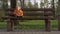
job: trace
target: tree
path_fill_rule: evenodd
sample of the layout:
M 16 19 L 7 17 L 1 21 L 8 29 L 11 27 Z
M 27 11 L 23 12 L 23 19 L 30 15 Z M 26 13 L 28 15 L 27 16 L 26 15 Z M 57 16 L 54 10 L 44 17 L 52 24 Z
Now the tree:
M 3 6 L 3 9 L 7 8 L 8 4 L 7 6 L 7 0 L 4 0 L 3 3 L 2 8 Z
M 60 0 L 58 0 L 58 5 L 57 10 L 57 14 L 60 15 Z
M 44 7 L 47 8 L 48 6 L 48 0 L 44 0 Z
M 43 0 L 41 0 L 40 7 L 43 8 L 44 7 L 44 3 L 41 1 Z
M 0 9 L 1 9 L 3 4 L 2 1 L 3 0 L 0 0 Z
M 38 3 L 35 3 L 34 6 L 34 8 L 38 8 Z
M 31 2 L 29 1 L 31 0 L 29 0 L 28 4 L 28 8 L 32 8 L 33 6 Z
M 37 0 L 34 0 L 34 8 L 38 8 L 38 2 L 35 1 Z
M 24 8 L 27 8 L 29 6 L 26 4 L 24 4 Z
M 5 16 L 5 13 L 4 8 L 5 10 L 7 6 L 6 5 L 7 0 L 0 0 L 1 4 L 0 5 L 1 6 L 0 9 L 2 9 L 0 12 L 0 18 Z

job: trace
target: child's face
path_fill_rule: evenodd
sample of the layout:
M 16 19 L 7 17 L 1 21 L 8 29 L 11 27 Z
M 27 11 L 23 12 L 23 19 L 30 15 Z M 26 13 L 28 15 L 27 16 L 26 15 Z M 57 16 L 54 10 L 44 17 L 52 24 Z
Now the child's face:
M 20 8 L 22 7 L 17 7 L 18 10 L 22 9 Z

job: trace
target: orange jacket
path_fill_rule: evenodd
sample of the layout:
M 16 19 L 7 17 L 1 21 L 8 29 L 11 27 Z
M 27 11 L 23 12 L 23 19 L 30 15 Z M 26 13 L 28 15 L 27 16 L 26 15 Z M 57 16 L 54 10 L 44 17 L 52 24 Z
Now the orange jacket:
M 23 11 L 21 9 L 19 10 L 16 9 L 16 11 L 15 9 L 13 13 L 18 16 L 23 16 Z

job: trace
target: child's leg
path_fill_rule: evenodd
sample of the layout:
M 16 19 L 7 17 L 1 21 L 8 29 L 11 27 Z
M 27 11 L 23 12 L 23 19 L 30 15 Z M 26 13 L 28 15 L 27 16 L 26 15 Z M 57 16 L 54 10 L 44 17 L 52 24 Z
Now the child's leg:
M 14 25 L 16 25 L 14 26 L 19 25 L 19 21 L 18 20 L 14 20 Z
M 14 20 L 14 25 L 19 25 L 19 20 Z M 22 18 L 22 16 L 17 16 L 17 18 Z

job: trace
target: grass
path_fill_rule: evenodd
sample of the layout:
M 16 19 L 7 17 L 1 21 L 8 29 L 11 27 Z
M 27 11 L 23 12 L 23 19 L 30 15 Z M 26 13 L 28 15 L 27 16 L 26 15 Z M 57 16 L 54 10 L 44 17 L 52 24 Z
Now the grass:
M 44 29 L 45 27 L 45 25 L 44 20 L 29 20 L 31 21 L 20 22 L 20 25 L 15 27 L 15 29 L 19 29 L 30 30 L 30 29 L 33 30 L 31 29 L 35 30 Z M 52 29 L 55 30 L 59 29 L 57 28 L 58 22 L 57 20 L 51 20 Z M 0 25 L 0 29 L 6 29 L 6 27 L 7 23 L 5 22 L 1 22 Z
M 0 29 L 6 29 L 6 27 L 7 23 L 5 22 L 0 22 Z

